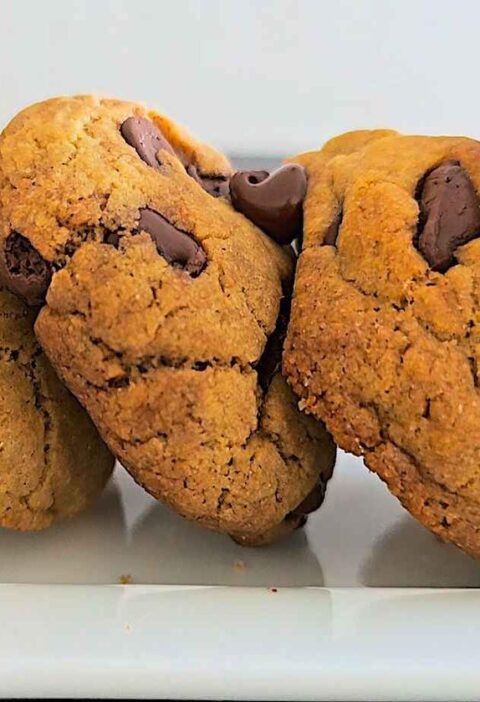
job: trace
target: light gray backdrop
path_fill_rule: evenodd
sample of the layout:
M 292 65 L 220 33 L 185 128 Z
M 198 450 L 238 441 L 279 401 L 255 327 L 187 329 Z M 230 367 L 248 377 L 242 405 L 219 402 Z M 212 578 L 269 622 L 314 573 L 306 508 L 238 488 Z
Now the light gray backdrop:
M 480 105 L 478 79 L 480 20 L 480 2 L 476 0 L 223 0 L 0 0 L 0 121 L 3 125 L 18 109 L 28 103 L 58 93 L 99 92 L 147 102 L 174 116 L 207 140 L 232 153 L 284 154 L 314 147 L 327 137 L 350 128 L 391 125 L 405 131 L 480 135 Z

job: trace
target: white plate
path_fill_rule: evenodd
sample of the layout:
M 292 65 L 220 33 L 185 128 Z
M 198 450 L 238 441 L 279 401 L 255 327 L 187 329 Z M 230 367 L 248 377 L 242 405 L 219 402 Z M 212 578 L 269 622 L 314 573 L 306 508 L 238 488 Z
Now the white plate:
M 480 565 L 451 546 L 446 546 L 415 523 L 358 460 L 340 453 L 336 474 L 330 486 L 324 508 L 310 519 L 305 532 L 297 532 L 290 540 L 263 550 L 242 549 L 222 535 L 206 532 L 181 519 L 143 493 L 120 468 L 108 490 L 89 513 L 41 534 L 0 533 L 0 651 L 0 697 L 110 697 L 216 699 L 366 700 L 479 699 L 480 593 L 473 588 L 480 586 Z M 118 585 L 121 579 L 128 576 L 134 584 Z

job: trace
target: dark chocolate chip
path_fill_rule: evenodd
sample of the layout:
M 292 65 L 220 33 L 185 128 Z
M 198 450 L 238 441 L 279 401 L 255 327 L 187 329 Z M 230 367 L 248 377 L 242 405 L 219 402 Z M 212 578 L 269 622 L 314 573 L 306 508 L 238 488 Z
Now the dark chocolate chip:
M 114 231 L 107 231 L 104 237 L 104 243 L 108 244 L 114 247 L 114 248 L 118 248 L 120 240 L 120 236 L 118 232 Z
M 478 197 L 472 182 L 468 174 L 458 161 L 447 161 L 426 174 L 417 190 L 420 212 L 419 225 L 415 243 L 417 247 L 434 270 L 444 272 L 455 263 L 454 253 L 457 248 L 480 235 L 480 209 Z
M 295 527 L 297 530 L 301 529 L 306 525 L 308 521 L 308 517 L 306 515 L 302 515 L 299 517 L 297 517 L 298 521 Z
M 287 331 L 291 305 L 291 297 L 288 296 L 281 299 L 280 309 L 275 329 L 268 340 L 263 353 L 257 365 L 257 371 L 260 385 L 266 393 L 274 376 L 281 368 L 283 348 L 285 338 Z
M 206 264 L 206 256 L 204 251 L 198 243 L 187 233 L 177 228 L 156 211 L 144 207 L 140 212 L 140 218 L 138 228 L 149 233 L 156 246 L 159 253 L 172 265 L 180 267 L 194 277 L 200 274 Z
M 176 155 L 183 163 L 188 174 L 207 192 L 214 197 L 227 197 L 229 192 L 229 182 L 226 176 L 202 175 L 194 165 L 186 163 L 181 153 L 177 154 L 158 128 L 153 122 L 143 117 L 130 117 L 122 123 L 120 130 L 125 141 L 136 150 L 141 159 L 150 166 L 157 169 L 161 166 L 157 153 L 162 149 Z
M 323 241 L 324 245 L 330 245 L 335 246 L 337 240 L 340 227 L 342 220 L 342 211 L 339 211 L 333 220 L 328 227 L 325 233 Z
M 265 170 L 259 170 L 255 171 L 240 171 L 234 175 L 243 175 L 244 180 L 246 180 L 249 184 L 254 185 L 258 185 L 264 181 L 270 176 L 270 172 Z
M 288 164 L 269 175 L 266 171 L 239 171 L 230 178 L 230 193 L 233 206 L 273 238 L 278 244 L 285 245 L 290 243 L 302 233 L 303 217 L 303 201 L 306 193 L 307 183 L 305 168 L 295 164 Z
M 186 167 L 187 173 L 209 194 L 214 197 L 227 197 L 229 193 L 229 179 L 225 176 L 220 176 L 204 175 L 199 172 L 196 166 L 191 164 Z
M 172 147 L 155 124 L 149 120 L 143 117 L 130 117 L 123 122 L 120 128 L 121 133 L 126 142 L 136 150 L 140 158 L 151 167 L 158 169 L 161 164 L 157 155 L 161 149 L 166 150 L 173 154 L 175 153 Z
M 51 264 L 43 259 L 39 252 L 35 249 L 28 239 L 14 230 L 6 239 L 5 248 L 6 283 L 11 290 L 22 298 L 31 306 L 40 306 L 44 301 L 46 292 L 51 281 L 52 271 Z
M 297 528 L 303 526 L 306 522 L 307 515 L 319 509 L 324 500 L 325 494 L 325 485 L 321 478 L 311 491 L 305 498 L 286 518 L 289 521 L 297 522 L 298 520 Z

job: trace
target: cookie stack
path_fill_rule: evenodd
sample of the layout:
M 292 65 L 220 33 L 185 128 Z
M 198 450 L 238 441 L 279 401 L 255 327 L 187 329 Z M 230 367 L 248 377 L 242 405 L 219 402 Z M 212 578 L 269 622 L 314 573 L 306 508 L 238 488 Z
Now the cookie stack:
M 83 96 L 55 99 L 32 106 L 17 116 L 0 136 L 0 274 L 4 308 L 16 310 L 1 327 L 5 393 L 0 410 L 2 425 L 0 501 L 7 525 L 33 529 L 82 508 L 104 483 L 113 463 L 98 435 L 142 487 L 185 517 L 247 545 L 266 544 L 304 524 L 307 514 L 321 506 L 335 460 L 335 440 L 342 448 L 364 457 L 413 515 L 439 535 L 473 554 L 480 553 L 480 404 L 478 386 L 480 271 L 480 143 L 464 138 L 405 137 L 388 130 L 353 132 L 329 141 L 320 151 L 300 155 L 272 174 L 264 171 L 234 173 L 224 156 L 196 140 L 165 116 L 136 104 Z M 74 398 L 55 378 L 42 351 Z M 290 245 L 294 240 L 300 253 L 297 263 Z

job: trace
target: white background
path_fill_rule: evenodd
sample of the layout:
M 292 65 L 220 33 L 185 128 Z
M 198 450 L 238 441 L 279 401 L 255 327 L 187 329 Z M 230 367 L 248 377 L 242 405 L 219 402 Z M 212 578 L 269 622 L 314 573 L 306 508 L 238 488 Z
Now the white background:
M 404 131 L 480 135 L 479 65 L 480 2 L 476 0 L 229 0 L 0 0 L 0 122 L 4 125 L 17 110 L 33 101 L 60 93 L 97 92 L 149 103 L 184 123 L 203 138 L 234 154 L 285 154 L 315 147 L 334 133 L 359 127 L 392 126 Z

